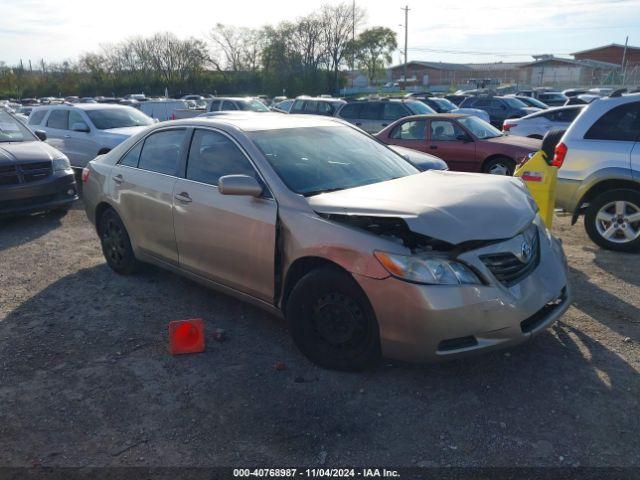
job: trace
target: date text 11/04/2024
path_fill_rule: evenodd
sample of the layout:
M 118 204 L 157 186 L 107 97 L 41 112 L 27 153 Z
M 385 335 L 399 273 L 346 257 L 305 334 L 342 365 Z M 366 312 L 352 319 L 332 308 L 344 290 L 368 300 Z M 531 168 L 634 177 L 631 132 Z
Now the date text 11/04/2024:
M 393 470 L 373 468 L 351 469 L 329 468 L 295 469 L 297 468 L 285 468 L 281 469 L 234 469 L 233 474 L 234 478 L 248 477 L 277 478 L 290 478 L 294 477 L 311 478 L 395 478 L 400 477 L 398 471 Z

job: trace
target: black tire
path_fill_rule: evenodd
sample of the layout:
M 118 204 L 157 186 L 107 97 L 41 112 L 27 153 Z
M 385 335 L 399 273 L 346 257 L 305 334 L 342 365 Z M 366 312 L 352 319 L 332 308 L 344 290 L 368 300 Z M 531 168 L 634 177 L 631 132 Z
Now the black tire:
M 632 190 L 619 189 L 602 193 L 591 202 L 586 212 L 584 221 L 586 232 L 594 243 L 605 249 L 624 252 L 635 252 L 640 250 L 640 236 L 634 240 L 625 240 L 625 232 L 632 234 L 640 229 L 640 221 L 632 222 L 624 222 L 629 215 L 640 212 L 640 192 Z M 598 218 L 600 211 L 605 214 L 616 215 L 616 220 L 610 223 Z M 618 214 L 614 202 L 625 202 L 624 214 Z M 613 238 L 618 241 L 612 241 L 604 236 L 610 225 L 613 226 Z
M 498 156 L 491 159 L 484 164 L 482 169 L 483 173 L 491 174 L 512 176 L 515 170 L 516 165 L 514 161 L 510 158 L 505 156 Z M 499 171 L 503 171 L 506 173 L 496 173 Z
M 336 267 L 327 266 L 313 270 L 300 279 L 291 292 L 286 305 L 286 317 L 290 324 L 293 340 L 302 353 L 317 365 L 332 369 L 350 371 L 359 371 L 371 366 L 380 358 L 379 328 L 372 307 L 364 292 L 350 275 Z
M 128 275 L 136 272 L 139 266 L 139 262 L 135 258 L 128 233 L 122 221 L 116 212 L 112 209 L 107 209 L 101 216 L 98 222 L 98 228 L 103 254 L 109 266 L 117 273 L 123 275 Z
M 553 129 L 548 131 L 543 138 L 541 150 L 544 152 L 547 160 L 547 163 L 551 163 L 554 157 L 556 147 L 560 141 L 562 137 L 566 131 L 565 129 Z

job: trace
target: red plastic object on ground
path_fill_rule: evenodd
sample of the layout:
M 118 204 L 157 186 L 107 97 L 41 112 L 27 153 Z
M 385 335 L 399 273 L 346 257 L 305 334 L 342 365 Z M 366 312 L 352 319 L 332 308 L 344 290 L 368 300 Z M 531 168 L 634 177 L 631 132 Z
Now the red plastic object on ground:
M 205 348 L 204 327 L 204 323 L 202 319 L 190 319 L 186 320 L 173 321 L 169 323 L 169 335 L 170 353 L 174 355 L 203 352 Z

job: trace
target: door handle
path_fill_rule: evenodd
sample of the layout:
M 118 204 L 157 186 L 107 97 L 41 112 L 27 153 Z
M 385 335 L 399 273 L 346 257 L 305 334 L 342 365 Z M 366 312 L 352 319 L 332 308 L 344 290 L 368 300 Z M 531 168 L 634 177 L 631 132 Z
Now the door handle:
M 113 180 L 116 184 L 120 184 L 123 183 L 123 176 L 119 174 L 114 177 L 113 176 Z
M 182 192 L 180 193 L 175 195 L 175 199 L 176 199 L 183 203 L 190 203 L 193 201 L 187 192 Z
M 430 149 L 435 150 L 439 148 L 435 145 L 430 145 Z
M 356 122 L 355 124 L 356 126 L 360 126 L 363 125 L 359 122 Z
M 71 138 L 71 136 L 67 134 L 65 134 L 64 137 L 66 139 Z

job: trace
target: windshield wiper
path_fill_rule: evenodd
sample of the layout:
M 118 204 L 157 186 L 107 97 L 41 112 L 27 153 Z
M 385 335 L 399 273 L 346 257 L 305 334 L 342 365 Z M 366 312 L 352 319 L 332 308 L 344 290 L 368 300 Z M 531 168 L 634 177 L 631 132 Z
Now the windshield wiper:
M 320 189 L 307 192 L 303 192 L 302 195 L 306 197 L 314 196 L 319 194 L 326 193 L 343 190 L 349 187 L 338 187 L 334 188 Z

